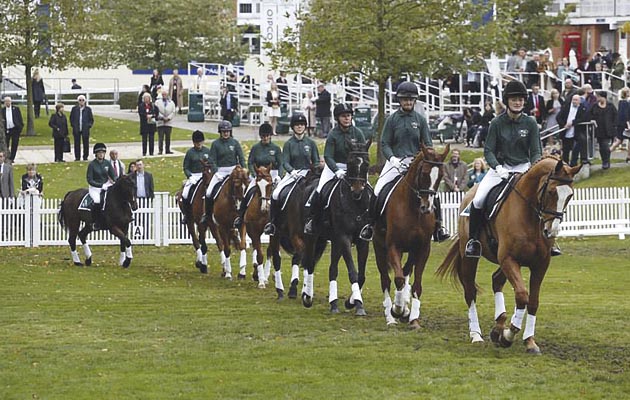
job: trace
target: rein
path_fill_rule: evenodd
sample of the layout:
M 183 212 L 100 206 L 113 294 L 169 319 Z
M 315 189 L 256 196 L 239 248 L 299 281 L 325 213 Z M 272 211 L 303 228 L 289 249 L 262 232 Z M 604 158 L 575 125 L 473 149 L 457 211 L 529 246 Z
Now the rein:
M 408 189 L 414 193 L 418 199 L 425 195 L 429 196 L 433 196 L 437 195 L 437 191 L 430 189 L 417 189 L 411 185 L 403 179 L 403 183 L 408 187 Z M 426 163 L 431 165 L 436 166 L 442 167 L 444 164 L 444 162 L 428 160 L 422 159 L 419 163 L 417 169 L 421 169 L 422 163 Z M 418 172 L 414 183 L 417 183 L 418 178 L 420 174 Z
M 550 181 L 557 181 L 563 183 L 569 184 L 573 182 L 573 179 L 569 178 L 565 178 L 553 175 L 553 172 L 550 172 L 541 188 L 537 192 L 537 205 L 532 205 L 530 201 L 519 191 L 515 185 L 513 189 L 515 193 L 525 201 L 526 205 L 534 211 L 542 224 L 544 224 L 555 219 L 563 220 L 565 211 L 559 212 L 555 210 L 545 209 L 544 206 L 544 199 L 548 185 L 549 185 Z M 551 218 L 545 218 L 545 215 L 551 215 Z

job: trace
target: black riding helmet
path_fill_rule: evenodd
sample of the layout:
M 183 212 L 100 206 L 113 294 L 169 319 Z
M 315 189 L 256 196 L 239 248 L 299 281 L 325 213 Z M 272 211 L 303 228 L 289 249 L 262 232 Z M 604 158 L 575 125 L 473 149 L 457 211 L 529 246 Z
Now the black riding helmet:
M 397 89 L 396 93 L 396 97 L 400 99 L 401 98 L 410 98 L 417 99 L 419 95 L 417 86 L 411 82 L 407 81 L 400 84 Z
M 307 126 L 307 122 L 306 117 L 304 114 L 293 114 L 291 118 L 290 125 L 290 126 L 292 130 L 295 125 L 302 125 Z
M 340 103 L 335 106 L 333 112 L 335 120 L 337 121 L 340 115 L 347 113 L 353 115 L 353 111 L 352 107 L 348 104 L 344 103 Z
M 221 120 L 218 125 L 218 129 L 219 133 L 220 133 L 224 131 L 232 131 L 232 123 L 226 120 Z
M 93 148 L 93 154 L 96 154 L 101 151 L 105 152 L 106 150 L 107 149 L 105 144 L 103 143 L 96 143 Z
M 201 131 L 197 130 L 195 131 L 194 131 L 192 135 L 192 139 L 193 143 L 203 142 L 205 139 L 204 135 Z
M 522 97 L 527 98 L 528 93 L 526 88 L 524 84 L 520 81 L 513 80 L 507 83 L 504 89 L 503 94 L 503 103 L 507 106 L 509 97 Z
M 273 133 L 273 129 L 271 125 L 269 123 L 265 122 L 266 123 L 261 124 L 259 128 L 259 135 L 260 137 L 271 136 Z

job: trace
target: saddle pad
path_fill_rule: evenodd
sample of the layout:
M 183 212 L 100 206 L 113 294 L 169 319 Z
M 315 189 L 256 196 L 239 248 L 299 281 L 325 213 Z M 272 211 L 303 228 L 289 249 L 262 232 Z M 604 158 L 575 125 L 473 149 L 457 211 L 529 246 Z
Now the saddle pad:
M 325 210 L 329 207 L 332 195 L 338 186 L 341 180 L 337 179 L 333 179 L 328 182 L 323 186 L 320 194 L 322 202 L 324 205 L 323 209 Z
M 399 175 L 391 181 L 386 184 L 381 190 L 376 201 L 376 210 L 379 210 L 378 216 L 382 215 L 394 189 L 398 184 L 401 181 L 402 175 Z
M 204 179 L 200 179 L 195 183 L 194 183 L 189 191 L 188 199 L 186 199 L 189 203 L 190 204 L 195 197 L 196 194 L 200 187 L 203 180 Z
M 230 178 L 226 178 L 221 181 L 217 183 L 214 187 L 212 192 L 211 193 L 211 198 L 215 201 L 217 197 L 221 190 L 228 180 Z
M 512 190 L 514 186 L 514 182 L 517 178 L 518 174 L 512 174 L 508 180 L 503 180 L 497 185 L 490 190 L 485 200 L 483 213 L 486 220 L 490 220 L 496 216 L 500 209 L 504 201 Z M 469 216 L 472 202 L 459 214 L 462 216 Z
M 78 207 L 79 210 L 84 210 L 91 211 L 91 208 L 94 202 L 88 192 L 82 199 Z
M 303 178 L 296 180 L 292 183 L 284 187 L 281 191 L 278 197 L 278 200 L 281 205 L 281 210 L 285 209 L 288 203 L 290 197 L 294 190 L 297 186 L 297 184 L 303 180 Z

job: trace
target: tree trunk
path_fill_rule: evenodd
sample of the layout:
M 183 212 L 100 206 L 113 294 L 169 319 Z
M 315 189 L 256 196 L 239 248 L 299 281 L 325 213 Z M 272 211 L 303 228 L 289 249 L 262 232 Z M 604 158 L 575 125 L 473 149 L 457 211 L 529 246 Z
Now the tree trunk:
M 24 64 L 25 71 L 27 94 L 27 123 L 26 136 L 35 136 L 36 134 L 34 127 L 34 119 L 35 119 L 33 105 L 33 103 L 32 76 L 31 78 L 32 65 Z
M 7 153 L 5 138 L 5 134 L 0 134 L 0 152 L 3 152 L 4 154 L 8 154 Z M 0 126 L 4 127 L 4 113 L 2 112 L 0 112 Z M 0 79 L 2 79 L 2 75 L 0 75 Z
M 379 170 L 381 169 L 385 162 L 382 154 L 381 147 L 381 142 L 380 138 L 381 136 L 385 118 L 385 100 L 386 80 L 378 80 L 378 112 L 377 125 L 375 131 L 374 139 L 377 143 L 377 159 L 376 164 Z

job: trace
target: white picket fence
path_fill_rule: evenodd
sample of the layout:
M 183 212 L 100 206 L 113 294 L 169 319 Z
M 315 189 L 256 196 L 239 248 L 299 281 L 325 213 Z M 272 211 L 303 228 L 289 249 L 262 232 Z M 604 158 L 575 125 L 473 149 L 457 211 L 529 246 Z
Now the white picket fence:
M 596 188 L 576 189 L 574 196 L 569 205 L 560 233 L 561 237 L 616 235 L 621 239 L 630 234 L 630 186 L 620 188 Z M 67 245 L 67 233 L 62 229 L 57 220 L 60 199 L 45 199 L 33 194 L 12 199 L 0 199 L 0 246 L 19 246 L 32 247 L 56 245 Z M 134 245 L 144 245 L 167 246 L 171 244 L 187 244 L 191 242 L 186 227 L 179 222 L 181 216 L 174 197 L 168 193 L 156 193 L 155 199 L 139 199 L 139 208 L 134 214 L 134 221 L 130 228 L 131 240 Z M 463 194 L 441 192 L 441 197 L 445 226 L 453 233 L 457 231 L 458 210 Z M 89 241 L 93 245 L 118 244 L 118 240 L 108 233 L 102 231 L 90 234 Z M 268 237 L 263 236 L 263 242 L 268 242 Z M 208 232 L 210 242 L 215 243 Z

